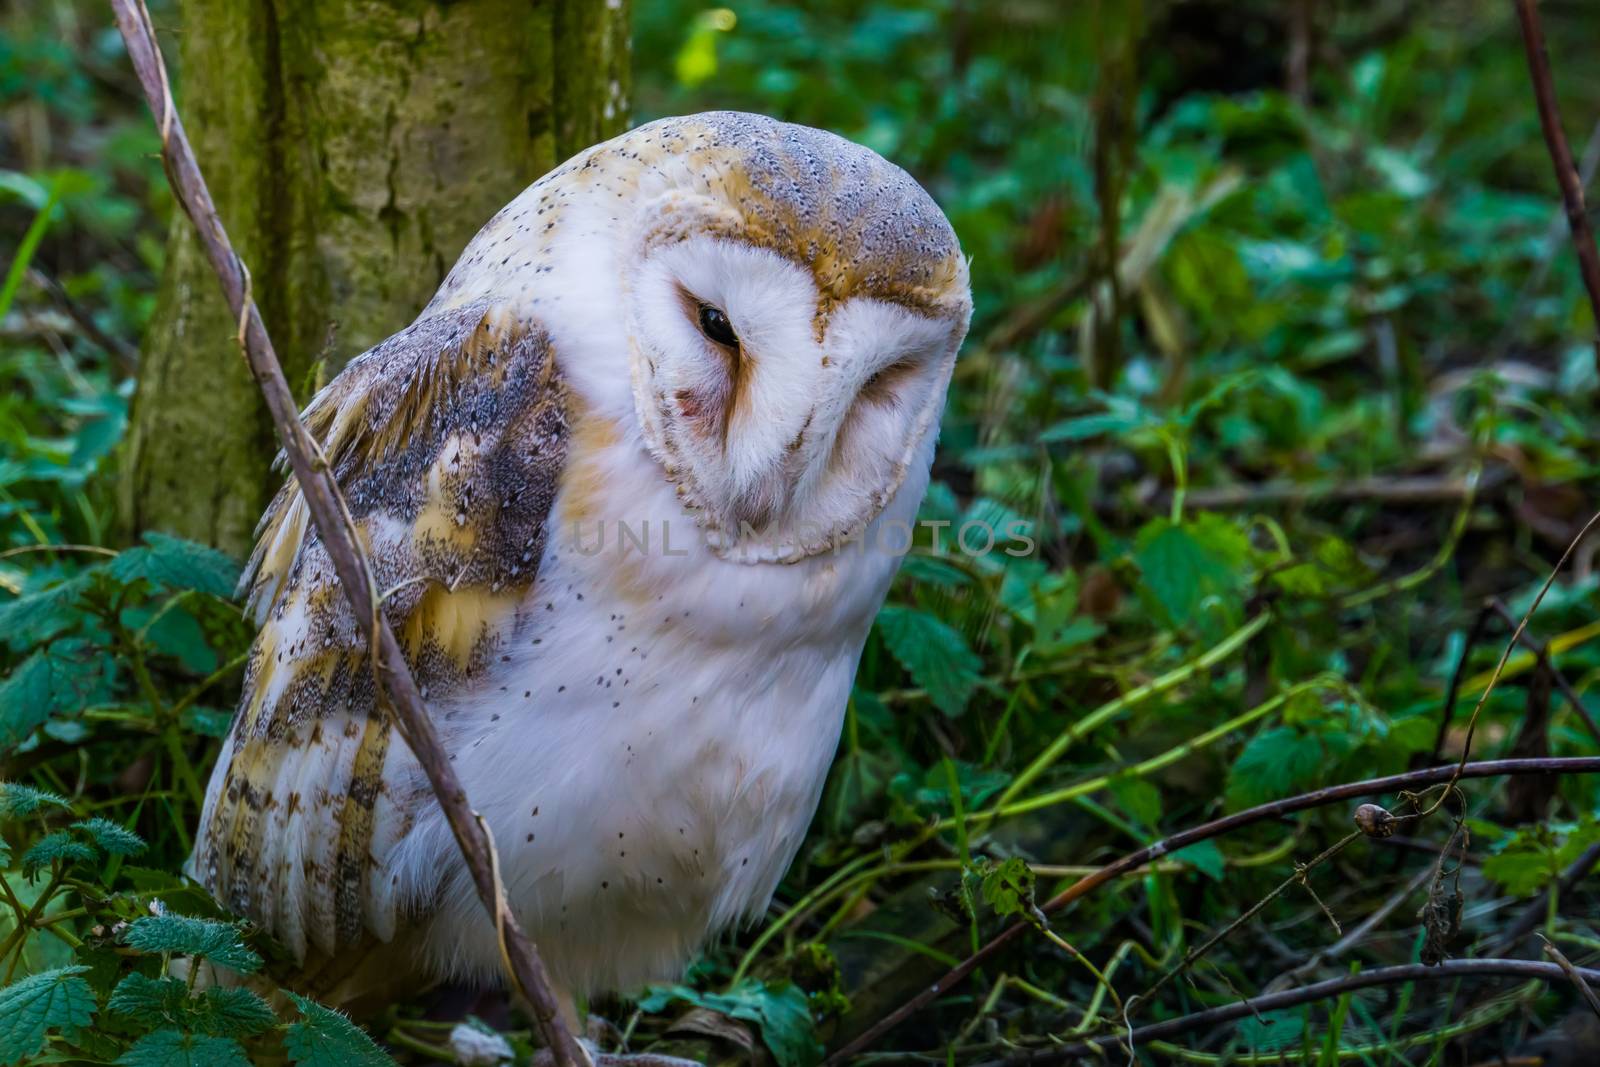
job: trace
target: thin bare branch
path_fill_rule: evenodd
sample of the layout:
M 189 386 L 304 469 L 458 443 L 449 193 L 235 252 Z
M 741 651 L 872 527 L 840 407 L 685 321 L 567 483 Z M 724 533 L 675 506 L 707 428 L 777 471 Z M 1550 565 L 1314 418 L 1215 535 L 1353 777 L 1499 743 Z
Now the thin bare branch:
M 1275 993 L 1266 994 L 1117 1034 L 1103 1036 L 1060 1047 L 1024 1052 L 1011 1057 L 982 1064 L 978 1067 L 1010 1067 L 1022 1064 L 1059 1064 L 1092 1057 L 1094 1063 L 1104 1063 L 1103 1051 L 1131 1042 L 1136 1049 L 1144 1043 L 1262 1013 L 1331 998 L 1361 989 L 1407 982 L 1483 977 L 1512 977 L 1557 982 L 1571 979 L 1580 983 L 1600 983 L 1600 970 L 1573 967 L 1570 974 L 1556 963 L 1503 959 L 1446 960 L 1436 965 L 1408 964 L 1378 968 Z
M 428 778 L 473 877 L 480 898 L 501 932 L 511 978 L 531 1007 L 541 1034 L 560 1067 L 575 1067 L 590 1059 L 563 1025 L 544 964 L 498 890 L 493 872 L 492 845 L 480 826 L 443 747 L 407 663 L 385 617 L 376 608 L 372 579 L 343 514 L 338 487 L 329 469 L 313 460 L 320 449 L 305 429 L 250 289 L 249 274 L 230 242 L 179 117 L 149 14 L 142 0 L 113 0 L 112 7 L 132 64 L 161 135 L 163 164 L 180 206 L 192 221 L 239 325 L 238 339 L 250 370 L 264 398 L 318 532 L 369 646 L 376 649 L 377 672 L 404 736 Z
M 1561 757 L 1456 763 L 1330 787 L 1264 804 L 1187 829 L 1122 857 L 1074 883 L 1041 906 L 1041 911 L 1052 915 L 1125 872 L 1193 844 L 1264 821 L 1353 798 L 1405 791 L 1466 779 L 1527 774 L 1565 774 L 1600 773 L 1600 757 Z M 966 977 L 1032 926 L 1020 921 L 1008 927 L 933 983 L 829 1056 L 828 1065 L 839 1065 L 870 1047 L 874 1042 L 963 981 Z
M 1600 372 L 1600 258 L 1588 219 L 1582 184 L 1560 120 L 1552 73 L 1536 0 L 1515 0 L 1541 127 L 1554 168 L 1595 325 L 1596 368 Z

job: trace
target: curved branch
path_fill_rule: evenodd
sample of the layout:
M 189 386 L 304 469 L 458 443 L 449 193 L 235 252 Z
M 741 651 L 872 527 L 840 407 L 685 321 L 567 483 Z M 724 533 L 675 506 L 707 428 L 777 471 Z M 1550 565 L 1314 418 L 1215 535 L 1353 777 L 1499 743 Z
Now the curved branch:
M 1272 994 L 1267 994 L 1142 1027 L 1127 1033 L 1109 1035 L 1066 1046 L 1025 1053 L 979 1065 L 983 1067 L 1009 1067 L 1022 1064 L 1038 1065 L 1063 1063 L 1130 1042 L 1137 1048 L 1143 1043 L 1265 1012 L 1335 997 L 1356 990 L 1394 983 L 1472 977 L 1512 977 L 1561 982 L 1576 976 L 1588 983 L 1600 983 L 1600 970 L 1573 967 L 1570 974 L 1558 964 L 1509 959 L 1464 959 L 1445 961 L 1436 965 L 1408 964 L 1379 968 Z M 1095 1063 L 1104 1062 L 1096 1055 Z
M 1264 804 L 1185 830 L 1121 858 L 1084 877 L 1042 905 L 1042 912 L 1053 914 L 1126 871 L 1193 844 L 1260 822 L 1353 798 L 1419 788 L 1460 779 L 1515 775 L 1600 773 L 1600 757 L 1510 759 L 1451 764 L 1330 787 Z M 965 979 L 969 974 L 1032 926 L 1020 921 L 1007 928 L 936 981 L 834 1053 L 826 1061 L 832 1067 L 867 1049 L 878 1039 Z

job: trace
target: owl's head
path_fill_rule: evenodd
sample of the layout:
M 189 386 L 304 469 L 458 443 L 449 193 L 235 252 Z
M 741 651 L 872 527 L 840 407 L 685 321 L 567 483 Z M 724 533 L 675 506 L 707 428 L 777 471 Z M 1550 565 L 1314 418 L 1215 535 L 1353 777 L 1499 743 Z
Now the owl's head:
M 650 123 L 582 154 L 538 183 L 507 210 L 530 233 L 545 232 L 543 281 L 581 262 L 535 310 L 551 327 L 556 347 L 621 345 L 627 357 L 628 400 L 642 440 L 719 552 L 731 559 L 793 561 L 834 547 L 865 529 L 899 492 L 910 470 L 926 471 L 948 382 L 971 312 L 967 267 L 953 230 L 936 204 L 912 178 L 874 152 L 826 132 L 747 114 L 720 112 Z M 580 354 L 593 393 L 617 389 L 614 352 Z

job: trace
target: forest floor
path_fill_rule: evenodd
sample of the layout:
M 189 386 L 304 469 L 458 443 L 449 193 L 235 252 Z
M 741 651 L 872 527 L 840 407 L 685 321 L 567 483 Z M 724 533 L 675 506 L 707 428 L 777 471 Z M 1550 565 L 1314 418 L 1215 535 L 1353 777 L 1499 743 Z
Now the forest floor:
M 1129 1034 L 1143 1063 L 1577 1064 L 1600 1061 L 1600 1010 L 1581 979 L 1600 963 L 1600 621 L 1592 513 L 1600 508 L 1594 318 L 1580 282 L 1511 4 L 998 4 L 978 18 L 956 0 L 740 5 L 733 16 L 676 0 L 636 6 L 637 119 L 716 106 L 745 108 L 840 131 L 907 167 L 944 205 L 971 258 L 977 313 L 952 391 L 923 520 L 1027 531 L 1029 553 L 968 553 L 922 534 L 867 644 L 821 810 L 767 917 L 710 949 L 681 982 L 593 1006 L 627 1045 L 808 1067 L 828 1054 L 907 1063 L 986 1064 L 1125 1061 Z M 0 806 L 0 1063 L 422 1063 L 451 1058 L 452 1041 L 502 1042 L 519 1063 L 532 1055 L 532 1028 L 502 1001 L 449 994 L 395 1007 L 365 1032 L 309 1000 L 275 1014 L 248 990 L 191 991 L 168 970 L 174 954 L 268 970 L 281 949 L 227 916 L 180 873 L 252 635 L 233 593 L 240 562 L 209 547 L 125 529 L 120 451 L 173 213 L 154 130 L 104 6 L 64 0 L 0 12 L 0 227 L 10 264 L 0 296 Z M 1566 130 L 1585 185 L 1600 165 L 1600 70 L 1583 55 L 1600 24 L 1582 5 L 1548 4 L 1544 17 Z

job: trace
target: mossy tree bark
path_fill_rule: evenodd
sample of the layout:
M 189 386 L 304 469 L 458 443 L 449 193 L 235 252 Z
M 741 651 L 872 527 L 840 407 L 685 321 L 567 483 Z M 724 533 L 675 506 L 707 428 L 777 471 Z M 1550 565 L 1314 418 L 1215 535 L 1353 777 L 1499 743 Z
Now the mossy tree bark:
M 300 400 L 349 359 L 408 323 L 426 302 L 463 246 L 490 216 L 530 182 L 574 151 L 620 131 L 625 125 L 629 79 L 627 0 L 181 0 L 179 105 L 230 236 L 251 273 L 252 289 Z M 175 217 L 157 306 L 143 349 L 130 437 L 123 512 L 135 530 L 158 528 L 242 554 L 277 479 L 267 468 L 275 447 L 271 424 L 234 342 L 235 326 L 186 219 Z

